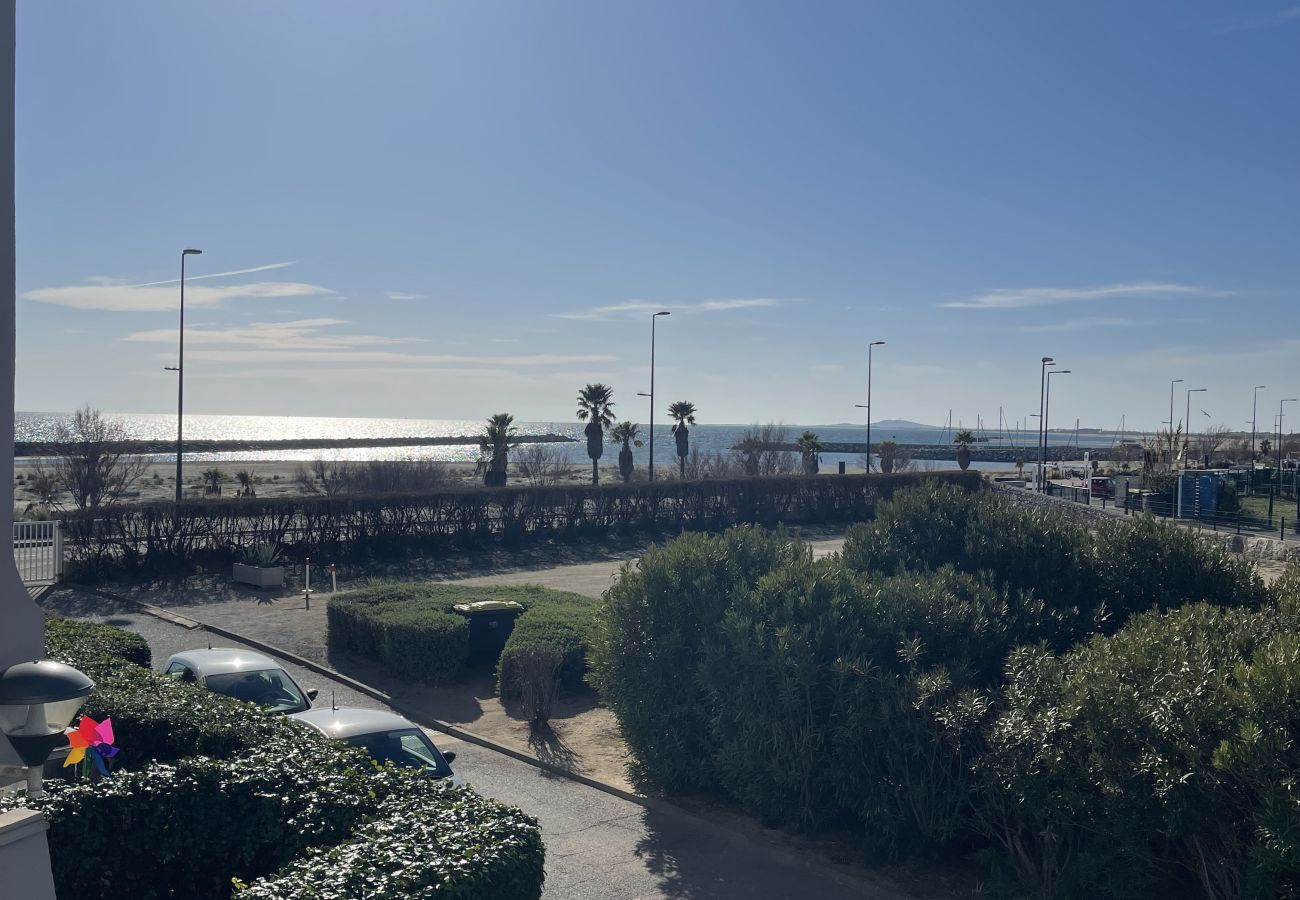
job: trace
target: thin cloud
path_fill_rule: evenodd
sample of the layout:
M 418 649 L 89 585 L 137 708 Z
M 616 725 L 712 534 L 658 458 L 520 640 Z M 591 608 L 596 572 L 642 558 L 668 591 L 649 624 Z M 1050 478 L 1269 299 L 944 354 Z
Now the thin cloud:
M 387 299 L 399 301 L 409 301 L 414 300 L 427 299 L 427 295 L 418 293 L 397 291 L 390 291 L 386 293 Z
M 387 351 L 330 349 L 326 350 L 282 350 L 275 348 L 194 350 L 186 358 L 215 363 L 244 365 L 268 362 L 268 351 L 274 350 L 276 362 L 289 364 L 299 362 L 377 364 L 393 364 L 405 366 L 440 366 L 455 365 L 472 366 L 477 370 L 516 366 L 563 366 L 615 361 L 617 357 L 606 355 L 573 355 L 547 354 L 508 356 L 450 355 L 428 355 Z
M 1020 326 L 1018 330 L 1024 333 L 1060 333 L 1110 327 L 1137 327 L 1148 323 L 1126 318 L 1091 317 L 1046 324 Z
M 143 285 L 109 284 L 101 281 L 96 283 L 36 289 L 23 294 L 27 300 L 85 310 L 99 310 L 117 312 L 159 312 L 179 309 L 178 291 L 170 285 Z M 334 294 L 331 290 L 318 285 L 296 282 L 265 281 L 217 287 L 198 285 L 186 289 L 186 307 L 216 307 L 236 298 L 275 299 Z
M 1278 27 L 1300 22 L 1300 6 L 1293 6 L 1281 10 L 1249 16 L 1238 20 L 1226 23 L 1218 29 L 1216 33 L 1221 35 L 1244 31 Z
M 693 304 L 671 303 L 661 303 L 633 300 L 571 312 L 549 314 L 550 318 L 591 321 L 630 316 L 663 310 L 668 312 L 688 314 L 746 309 L 775 307 L 794 301 L 786 299 L 768 298 L 737 298 L 733 299 L 712 299 Z
M 292 261 L 289 261 L 224 272 L 193 275 L 186 275 L 186 283 L 198 280 L 249 274 L 283 268 L 296 264 Z M 134 285 L 132 287 L 148 287 L 173 284 L 179 284 L 180 278 Z M 101 277 L 93 280 L 104 285 L 113 283 L 111 279 Z
M 946 308 L 973 309 L 1004 309 L 1033 307 L 1080 301 L 1189 295 L 1216 297 L 1230 296 L 1232 292 L 1221 291 L 1198 286 L 1167 282 L 1132 282 L 1080 288 L 1042 287 L 992 290 L 968 299 L 940 304 Z
M 351 324 L 346 320 L 327 318 L 317 318 L 277 322 L 254 322 L 242 327 L 224 328 L 191 327 L 186 330 L 186 342 L 192 345 L 210 345 L 274 349 L 287 352 L 303 350 L 348 350 L 356 347 L 426 343 L 426 339 L 415 337 L 397 337 L 357 334 L 322 333 L 322 329 Z M 133 332 L 122 339 L 129 342 L 152 342 L 170 344 L 176 340 L 176 330 L 169 328 Z

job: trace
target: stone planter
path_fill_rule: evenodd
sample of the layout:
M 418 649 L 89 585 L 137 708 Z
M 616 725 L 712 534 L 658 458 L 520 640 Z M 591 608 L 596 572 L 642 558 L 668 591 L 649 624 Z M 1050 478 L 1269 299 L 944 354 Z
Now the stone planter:
M 233 563 L 233 578 L 236 582 L 248 584 L 261 589 L 282 587 L 284 583 L 284 566 L 261 567 L 239 563 Z

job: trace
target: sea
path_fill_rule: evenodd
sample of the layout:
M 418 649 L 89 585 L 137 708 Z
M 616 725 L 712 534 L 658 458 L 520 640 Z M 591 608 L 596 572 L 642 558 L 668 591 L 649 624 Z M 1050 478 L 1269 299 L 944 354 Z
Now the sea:
M 445 437 L 475 435 L 483 428 L 482 420 L 258 416 L 195 414 L 184 417 L 186 439 L 241 440 L 278 440 L 320 438 Z M 428 459 L 448 461 L 475 461 L 478 455 L 476 445 L 263 450 L 185 454 L 188 460 L 227 463 L 258 460 L 284 461 L 400 459 Z M 574 421 L 516 422 L 519 435 L 557 434 L 575 439 L 552 445 L 574 464 L 589 464 L 583 430 L 585 423 Z M 175 437 L 176 414 L 105 413 L 122 424 L 129 439 L 164 440 Z M 705 452 L 728 451 L 753 424 L 701 424 L 690 428 L 690 444 Z M 952 429 L 928 426 L 901 428 L 872 424 L 872 440 L 876 443 L 890 438 L 901 444 L 951 444 Z M 56 423 L 68 417 L 67 413 L 19 412 L 15 414 L 16 441 L 52 440 Z M 787 439 L 792 442 L 805 430 L 814 430 L 825 443 L 865 441 L 865 425 L 783 425 Z M 1079 434 L 1054 432 L 1048 437 L 1051 445 L 1077 445 L 1082 449 L 1112 446 L 1121 436 L 1110 433 L 1086 432 Z M 1035 447 L 1037 433 L 1005 430 L 977 433 L 991 446 Z M 675 443 L 668 424 L 655 424 L 656 465 L 676 463 Z M 860 454 L 822 454 L 822 471 L 835 468 L 842 459 L 850 467 L 861 466 Z M 642 424 L 643 447 L 634 449 L 636 465 L 646 465 L 649 455 L 649 430 Z M 917 461 L 916 469 L 952 468 L 952 461 Z M 980 463 L 978 469 L 1012 469 L 1012 464 Z M 174 455 L 158 454 L 151 457 L 156 462 L 174 461 Z M 614 462 L 618 449 L 609 447 L 610 463 Z

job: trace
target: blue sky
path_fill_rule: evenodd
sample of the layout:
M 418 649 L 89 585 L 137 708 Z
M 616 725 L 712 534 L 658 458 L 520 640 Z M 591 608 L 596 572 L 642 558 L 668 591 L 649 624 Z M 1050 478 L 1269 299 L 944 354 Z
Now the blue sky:
M 175 283 L 180 249 L 196 245 L 187 295 L 186 407 L 190 412 L 479 418 L 506 409 L 523 421 L 573 417 L 575 391 L 588 380 L 612 382 L 620 412 L 645 421 L 651 311 L 660 308 L 657 393 L 696 402 L 702 422 L 855 422 L 865 395 L 865 344 L 877 339 L 873 417 L 922 420 L 1022 418 L 1037 407 L 1038 357 L 1052 354 L 1074 373 L 1054 381 L 1053 422 L 1152 428 L 1168 414 L 1168 380 L 1210 388 L 1193 403 L 1219 424 L 1244 425 L 1255 383 L 1264 409 L 1300 392 L 1300 115 L 1300 6 L 1292 2 L 902 3 L 684 2 L 228 2 L 26 1 L 19 8 L 18 137 L 18 409 L 164 411 L 174 405 Z

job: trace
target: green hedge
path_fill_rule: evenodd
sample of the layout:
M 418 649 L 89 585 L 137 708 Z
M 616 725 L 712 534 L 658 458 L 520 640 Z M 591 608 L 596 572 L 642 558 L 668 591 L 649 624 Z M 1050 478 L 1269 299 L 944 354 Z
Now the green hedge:
M 1085 531 L 1053 513 L 1009 504 L 994 496 L 923 487 L 882 505 L 879 520 L 853 528 L 842 555 L 814 562 L 778 535 L 740 528 L 721 537 L 687 536 L 647 554 L 605 594 L 592 653 L 592 679 L 618 718 L 638 774 L 668 791 L 715 791 L 774 825 L 856 830 L 871 857 L 965 857 L 979 849 L 1034 897 L 1300 896 L 1280 873 L 1296 865 L 1300 821 L 1300 740 L 1300 593 L 1300 568 L 1267 590 L 1252 570 L 1180 529 L 1142 519 Z M 1211 598 L 1228 608 L 1223 621 L 1252 623 L 1250 645 L 1212 638 L 1214 624 L 1147 614 Z M 1196 871 L 1186 850 L 1198 844 L 1226 861 Z M 1097 670 L 1072 683 L 1059 653 Z M 1219 785 L 1215 769 L 1249 749 L 1249 758 Z M 1173 792 L 1206 791 L 1189 806 L 1168 805 Z M 1193 828 L 1194 816 L 1223 819 Z M 1267 647 L 1266 667 L 1251 670 Z M 1176 782 L 1190 771 L 1193 788 Z
M 219 900 L 231 896 L 232 879 L 270 879 L 246 888 L 256 897 L 329 896 L 294 892 L 296 882 L 366 884 L 377 878 L 383 861 L 372 853 L 354 851 L 384 829 L 406 833 L 417 821 L 423 840 L 389 841 L 391 851 L 400 852 L 405 870 L 423 873 L 408 886 L 391 878 L 384 894 L 334 894 L 394 898 L 536 898 L 541 892 L 544 853 L 537 824 L 525 815 L 477 796 L 472 790 L 430 780 L 418 771 L 376 766 L 363 752 L 324 740 L 308 728 L 126 662 L 131 643 L 83 623 L 51 620 L 47 653 L 93 673 L 97 686 L 85 708 L 94 717 L 112 715 L 122 764 L 111 778 L 97 783 L 50 780 L 46 797 L 34 800 L 21 795 L 0 798 L 0 809 L 24 805 L 43 810 L 50 822 L 51 857 L 58 894 L 117 900 L 179 896 Z
M 525 648 L 544 643 L 555 647 L 563 654 L 562 685 L 572 688 L 580 685 L 587 666 L 586 658 L 597 602 L 590 598 L 533 585 L 511 586 L 470 586 L 437 582 L 420 584 L 381 582 L 331 598 L 328 605 L 329 646 L 382 662 L 394 675 L 434 683 L 451 680 L 463 671 L 468 647 L 468 620 L 450 610 L 457 604 L 489 600 L 512 600 L 524 607 L 505 646 L 498 668 L 498 681 L 504 695 L 513 692 L 513 659 Z
M 123 660 L 148 669 L 152 664 L 151 650 L 146 640 L 139 635 L 113 626 L 72 620 L 51 616 L 46 619 L 46 653 L 52 658 L 81 661 L 77 667 L 85 671 L 96 666 L 102 659 Z

